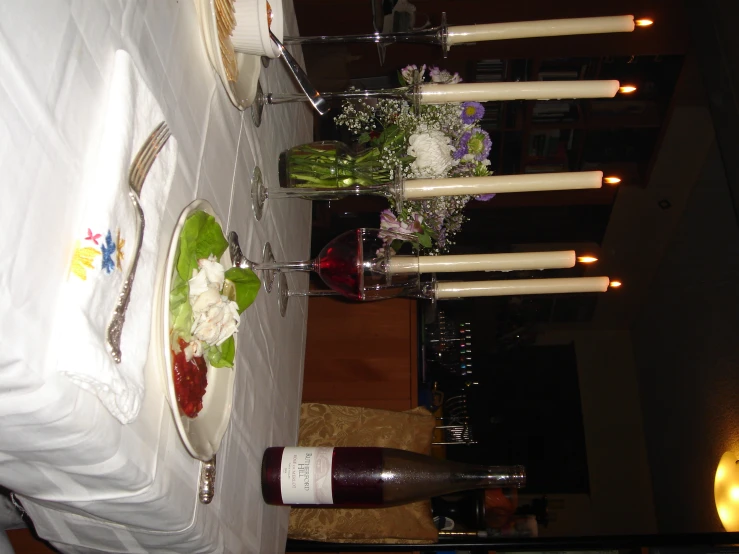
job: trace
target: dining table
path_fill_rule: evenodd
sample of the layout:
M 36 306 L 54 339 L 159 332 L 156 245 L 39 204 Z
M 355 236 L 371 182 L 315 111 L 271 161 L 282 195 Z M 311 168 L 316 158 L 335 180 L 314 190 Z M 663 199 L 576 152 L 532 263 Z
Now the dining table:
M 73 232 L 82 209 L 105 197 L 120 176 L 93 182 L 86 176 L 91 164 L 105 176 L 101 148 L 116 136 L 109 123 L 110 100 L 121 84 L 115 68 L 124 57 L 171 132 L 169 161 L 172 172 L 157 211 L 147 213 L 143 240 L 157 256 L 141 263 L 160 276 L 166 264 L 173 233 L 183 210 L 196 199 L 208 201 L 225 232 L 236 231 L 245 256 L 258 261 L 268 241 L 277 260 L 308 259 L 310 252 L 311 202 L 299 199 L 270 200 L 258 221 L 252 207 L 250 181 L 258 166 L 267 186 L 278 186 L 279 152 L 313 139 L 313 115 L 306 103 L 266 106 L 261 126 L 254 125 L 248 105 L 235 106 L 205 49 L 202 9 L 213 3 L 191 0 L 11 0 L 0 5 L 0 171 L 3 191 L 0 248 L 4 262 L 0 282 L 0 328 L 0 480 L 41 537 L 62 552 L 284 552 L 290 508 L 265 505 L 261 493 L 261 458 L 266 447 L 297 444 L 307 324 L 307 299 L 294 297 L 284 318 L 280 313 L 276 291 L 260 290 L 253 304 L 241 314 L 235 358 L 230 420 L 217 453 L 214 496 L 210 504 L 198 501 L 202 462 L 189 454 L 175 424 L 176 413 L 168 398 L 161 345 L 143 336 L 139 351 L 127 350 L 126 333 L 150 329 L 162 308 L 160 278 L 147 283 L 146 273 L 136 274 L 121 347 L 124 360 L 139 356 L 144 360 L 139 394 L 122 415 L 106 400 L 107 386 L 86 387 L 84 374 L 94 381 L 97 367 L 84 367 L 86 345 L 65 327 L 63 294 L 68 294 Z M 298 92 L 297 86 L 279 58 L 264 64 L 254 74 L 265 92 Z M 103 269 L 115 270 L 115 258 L 106 258 L 106 243 L 123 251 L 123 243 L 89 228 L 81 249 L 102 248 Z M 283 0 L 284 35 L 299 34 L 292 1 Z M 307 274 L 289 274 L 290 286 L 307 288 Z M 78 277 L 94 269 L 85 259 L 72 269 Z M 301 48 L 289 44 L 290 53 L 303 65 Z M 135 111 L 143 100 L 138 97 L 123 107 Z M 155 189 L 147 182 L 141 191 L 142 199 Z M 69 378 L 76 369 L 84 377 Z

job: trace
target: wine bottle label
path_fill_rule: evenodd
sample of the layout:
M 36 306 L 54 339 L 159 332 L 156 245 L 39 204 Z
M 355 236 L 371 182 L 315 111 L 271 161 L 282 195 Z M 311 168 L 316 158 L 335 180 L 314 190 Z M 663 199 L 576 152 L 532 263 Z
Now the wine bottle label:
M 283 504 L 333 504 L 332 483 L 332 473 L 333 447 L 315 447 L 311 448 L 295 447 L 284 447 L 281 463 L 280 484 Z

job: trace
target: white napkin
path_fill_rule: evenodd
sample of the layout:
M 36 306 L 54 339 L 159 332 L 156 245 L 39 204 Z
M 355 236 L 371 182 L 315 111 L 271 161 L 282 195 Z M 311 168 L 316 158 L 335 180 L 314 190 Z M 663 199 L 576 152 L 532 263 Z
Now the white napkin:
M 81 387 L 97 395 L 108 410 L 122 423 L 130 423 L 138 414 L 144 394 L 144 370 L 150 336 L 159 239 L 158 234 L 160 222 L 173 177 L 177 153 L 177 142 L 171 136 L 151 168 L 140 195 L 145 221 L 141 251 L 121 339 L 122 361 L 117 365 L 106 349 L 106 332 L 133 255 L 137 224 L 136 213 L 128 195 L 128 173 L 131 162 L 152 131 L 164 118 L 162 111 L 126 52 L 117 51 L 101 138 L 92 148 L 98 149 L 86 168 L 83 180 L 85 206 L 79 206 L 75 236 L 62 237 L 71 253 L 70 268 L 56 315 L 54 348 L 58 349 L 57 369 Z

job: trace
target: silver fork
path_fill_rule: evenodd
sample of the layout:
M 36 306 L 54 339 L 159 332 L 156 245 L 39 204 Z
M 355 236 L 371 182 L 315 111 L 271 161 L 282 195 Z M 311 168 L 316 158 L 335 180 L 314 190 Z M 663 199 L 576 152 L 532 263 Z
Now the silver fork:
M 129 169 L 129 197 L 136 211 L 138 220 L 138 226 L 133 258 L 119 295 L 117 303 L 106 332 L 107 349 L 117 364 L 121 362 L 120 342 L 131 291 L 140 254 L 145 224 L 144 214 L 140 204 L 140 194 L 148 173 L 158 154 L 162 149 L 171 135 L 169 128 L 165 122 L 161 122 L 154 130 L 144 143 L 136 155 Z

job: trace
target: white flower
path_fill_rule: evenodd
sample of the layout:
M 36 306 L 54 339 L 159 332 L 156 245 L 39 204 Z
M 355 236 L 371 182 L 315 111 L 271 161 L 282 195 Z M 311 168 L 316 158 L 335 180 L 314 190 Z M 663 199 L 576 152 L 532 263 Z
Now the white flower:
M 456 161 L 451 157 L 454 149 L 449 138 L 440 131 L 431 131 L 427 133 L 414 134 L 409 137 L 409 145 L 407 154 L 416 158 L 411 164 L 412 172 L 418 177 L 444 177 Z
M 218 295 L 218 301 L 213 303 L 210 289 L 198 298 L 193 308 L 194 322 L 191 331 L 194 337 L 212 346 L 219 345 L 236 332 L 239 320 L 236 302 L 230 301 L 225 297 Z

